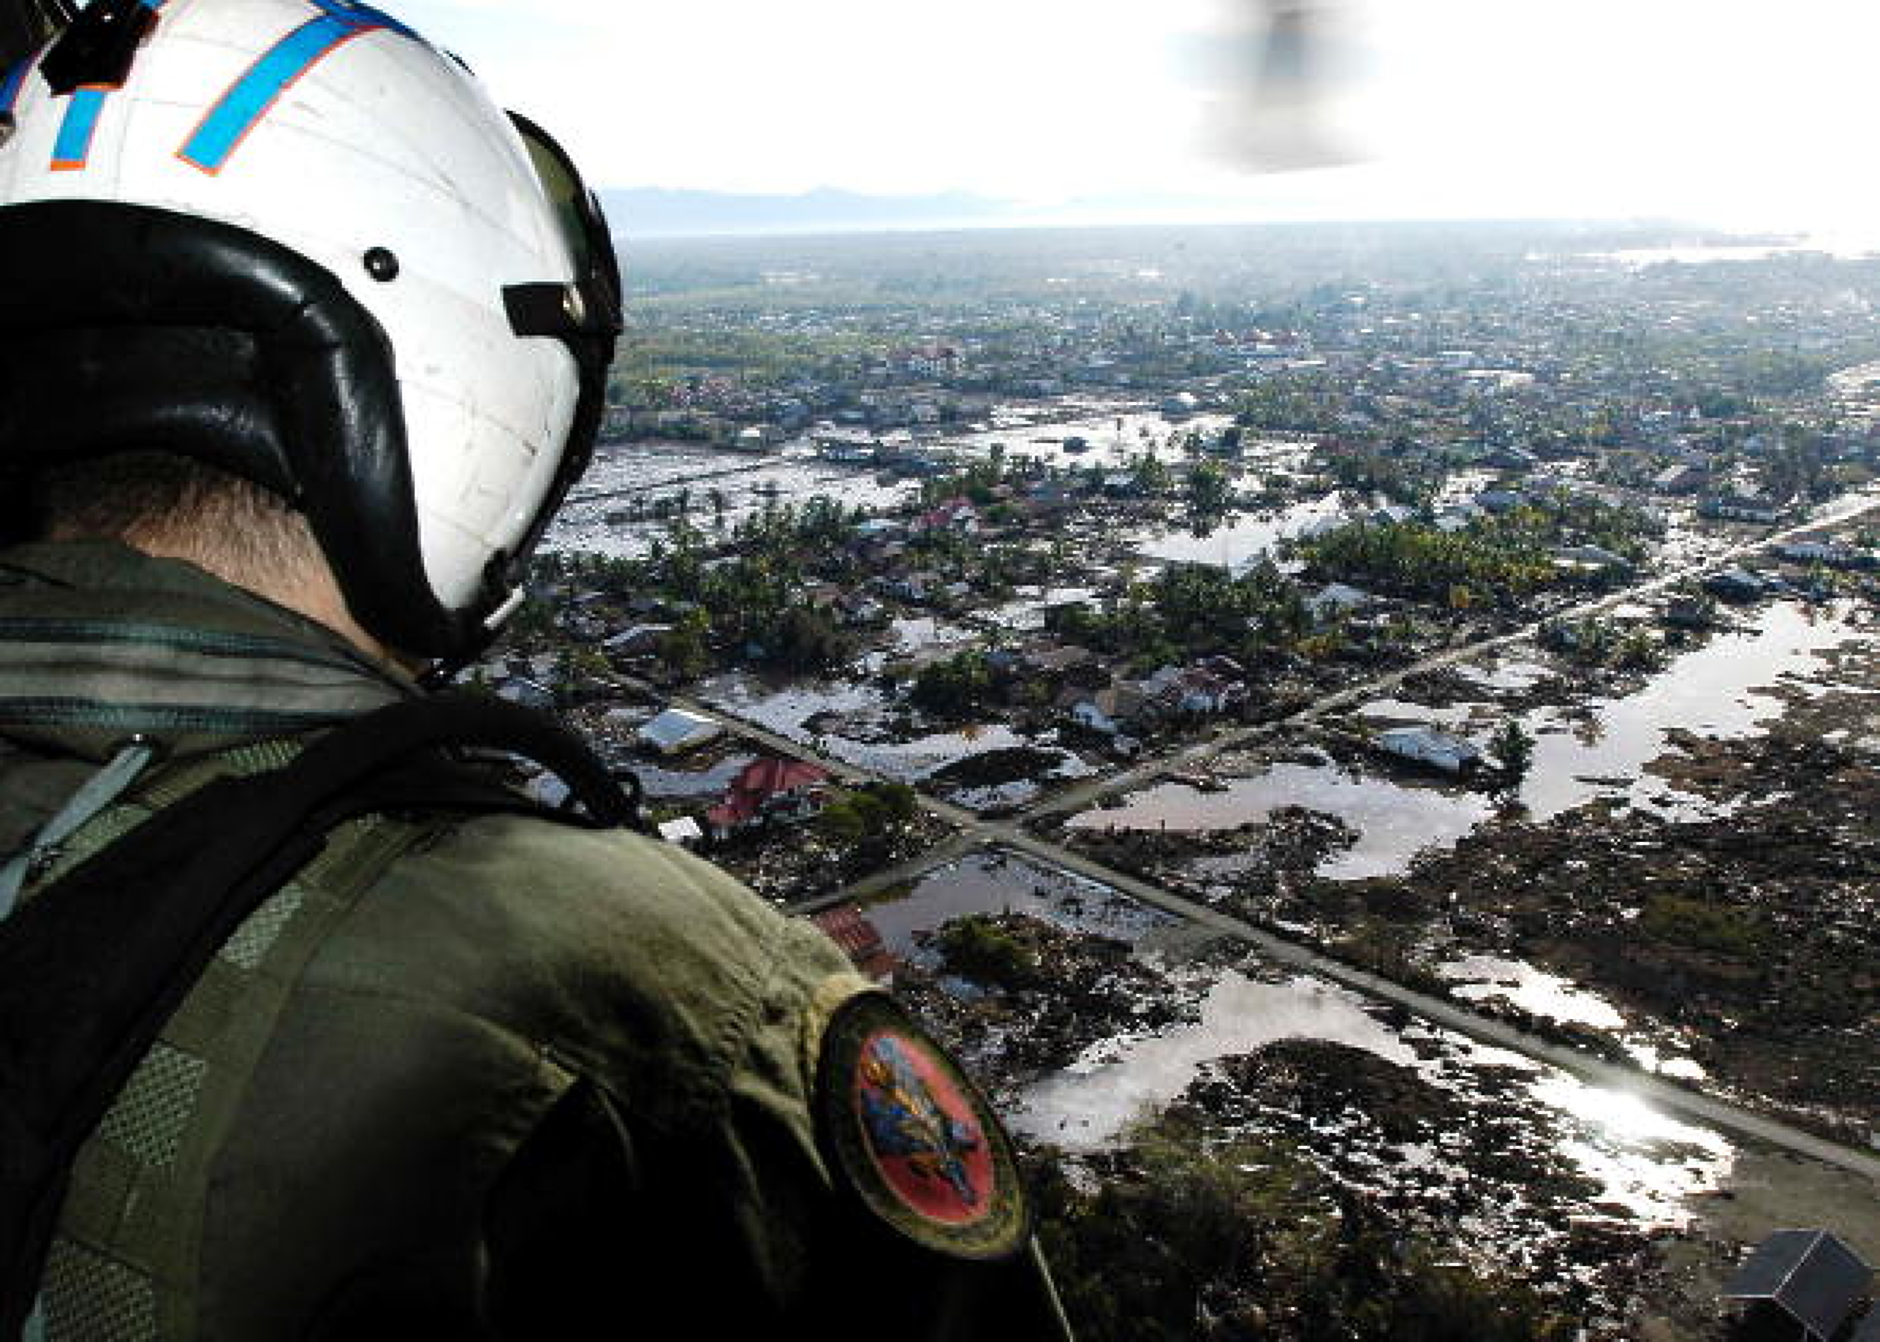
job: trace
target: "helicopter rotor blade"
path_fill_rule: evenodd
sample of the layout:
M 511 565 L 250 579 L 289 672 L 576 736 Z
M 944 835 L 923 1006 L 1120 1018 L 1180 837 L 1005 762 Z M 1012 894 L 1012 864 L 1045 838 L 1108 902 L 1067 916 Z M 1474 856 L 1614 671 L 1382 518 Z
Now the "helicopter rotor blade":
M 1237 47 L 1239 85 L 1215 101 L 1210 137 L 1215 155 L 1245 171 L 1256 174 L 1328 167 L 1359 161 L 1364 156 L 1346 141 L 1337 124 L 1336 106 L 1348 80 L 1342 52 L 1349 0 L 1227 0 Z

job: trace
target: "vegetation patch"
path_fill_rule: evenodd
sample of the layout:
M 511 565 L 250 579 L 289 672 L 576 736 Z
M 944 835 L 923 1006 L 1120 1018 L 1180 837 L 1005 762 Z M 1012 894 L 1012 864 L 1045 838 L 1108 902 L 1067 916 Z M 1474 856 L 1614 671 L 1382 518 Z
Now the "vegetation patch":
M 1767 948 L 1768 932 L 1761 920 L 1744 910 L 1673 895 L 1656 895 L 1647 901 L 1637 922 L 1641 933 L 1664 943 L 1708 951 L 1741 960 L 1751 959 Z
M 998 988 L 1019 989 L 1037 985 L 1041 978 L 1041 965 L 1036 954 L 1016 937 L 987 916 L 975 915 L 956 920 L 948 924 L 934 936 L 933 945 L 947 971 Z
M 1036 780 L 1053 772 L 1064 760 L 1062 752 L 1025 746 L 1016 746 L 987 751 L 946 765 L 931 775 L 932 781 L 950 789 L 994 787 L 1016 782 Z
M 1200 1114 L 1177 1108 L 1139 1129 L 1125 1149 L 1096 1158 L 1100 1183 L 1086 1193 L 1049 1148 L 1026 1154 L 1041 1213 L 1040 1233 L 1078 1336 L 1088 1342 L 1293 1342 L 1333 1338 L 1364 1342 L 1548 1342 L 1574 1337 L 1576 1324 L 1519 1281 L 1480 1276 L 1394 1224 L 1388 1214 L 1341 1189 L 1283 1144 L 1252 1138 L 1211 1138 Z

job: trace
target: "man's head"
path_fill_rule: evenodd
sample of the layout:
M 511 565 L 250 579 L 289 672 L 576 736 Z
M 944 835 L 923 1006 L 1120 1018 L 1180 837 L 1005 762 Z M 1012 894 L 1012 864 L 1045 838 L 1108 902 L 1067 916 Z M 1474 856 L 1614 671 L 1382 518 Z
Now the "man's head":
M 32 477 L 102 471 L 148 471 L 72 463 L 154 453 L 195 461 L 264 491 L 171 491 L 185 510 L 157 527 L 173 551 L 218 555 L 221 541 L 185 537 L 180 524 L 278 498 L 329 563 L 349 616 L 379 641 L 421 656 L 460 660 L 479 647 L 514 596 L 522 563 L 583 464 L 595 436 L 619 313 L 619 281 L 600 211 L 566 158 L 539 129 L 497 111 L 464 69 L 385 13 L 341 0 L 98 0 L 60 41 L 0 79 L 0 105 L 17 123 L 0 152 L 0 501 L 20 499 Z

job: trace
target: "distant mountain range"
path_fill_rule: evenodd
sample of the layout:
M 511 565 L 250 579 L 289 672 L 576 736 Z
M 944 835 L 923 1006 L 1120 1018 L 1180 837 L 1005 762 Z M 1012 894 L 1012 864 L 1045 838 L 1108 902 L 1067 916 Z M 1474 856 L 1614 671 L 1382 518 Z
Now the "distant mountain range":
M 615 235 L 635 240 L 1041 227 L 1081 227 L 1121 225 L 1292 224 L 1318 226 L 1326 223 L 1447 225 L 1458 221 L 1381 218 L 1343 213 L 1335 205 L 1317 210 L 1309 194 L 1286 195 L 1267 179 L 1260 192 L 1239 198 L 1162 192 L 1112 193 L 1051 202 L 1010 200 L 958 191 L 916 195 L 875 195 L 824 187 L 797 194 L 744 194 L 664 188 L 605 188 L 599 192 Z M 1663 229 L 1664 220 L 1603 221 Z
M 635 188 L 600 191 L 613 230 L 624 237 L 637 238 L 837 232 L 971 227 L 1024 221 L 1026 211 L 1016 203 L 961 193 L 900 196 L 876 196 L 826 188 L 793 195 L 730 194 L 705 191 Z
M 1258 218 L 1265 212 L 1245 201 L 1167 193 L 1119 194 L 1083 197 L 1061 202 L 1024 202 L 959 192 L 919 195 L 872 195 L 824 187 L 799 194 L 739 194 L 653 188 L 613 189 L 600 191 L 614 233 L 630 239 L 963 229 L 992 227 L 1075 226 L 1114 224 L 1238 222 Z

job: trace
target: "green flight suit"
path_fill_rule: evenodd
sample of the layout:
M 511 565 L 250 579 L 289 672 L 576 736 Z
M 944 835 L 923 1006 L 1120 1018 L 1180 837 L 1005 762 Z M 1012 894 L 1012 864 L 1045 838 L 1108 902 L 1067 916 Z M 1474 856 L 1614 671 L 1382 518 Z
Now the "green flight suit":
M 979 1262 L 902 1234 L 854 1193 L 819 1124 L 818 1086 L 831 1087 L 824 1033 L 876 991 L 817 930 L 777 913 L 718 870 L 672 847 L 624 832 L 591 833 L 520 815 L 352 821 L 230 940 L 144 1060 L 77 1163 L 42 1288 L 52 1339 L 676 1337 L 1051 1337 L 1049 1287 L 1029 1252 Z M 158 763 L 28 885 L 27 896 L 161 806 L 220 773 L 278 768 L 301 736 L 416 691 L 321 628 L 184 564 L 90 544 L 24 546 L 0 553 L 0 858 L 18 849 L 127 736 L 141 732 L 164 747 Z

